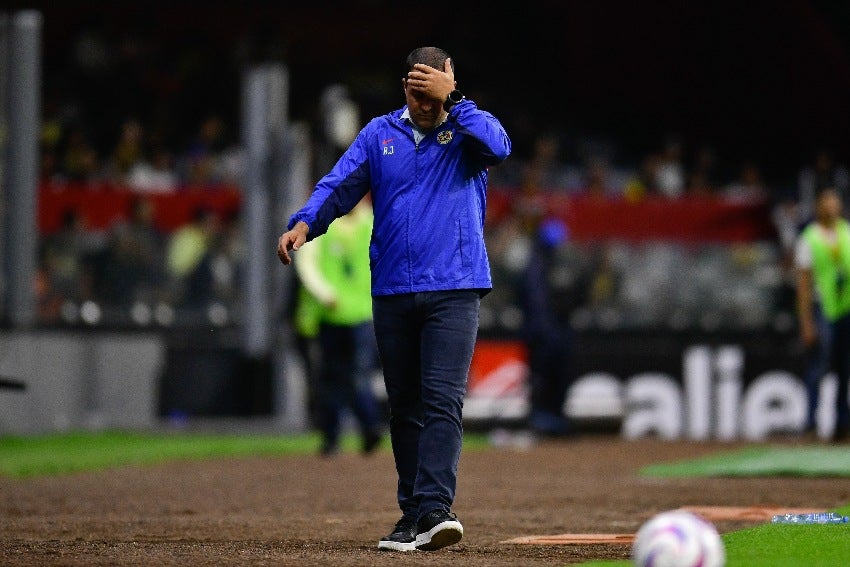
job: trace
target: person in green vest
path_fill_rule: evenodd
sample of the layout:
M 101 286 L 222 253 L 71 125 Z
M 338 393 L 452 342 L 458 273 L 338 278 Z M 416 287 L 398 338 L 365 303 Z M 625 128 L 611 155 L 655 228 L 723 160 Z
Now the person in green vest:
M 838 377 L 838 387 L 836 403 L 836 417 L 832 438 L 836 442 L 846 441 L 850 435 L 850 407 L 848 403 L 848 383 L 850 379 L 850 223 L 842 217 L 842 203 L 838 192 L 833 188 L 825 188 L 818 193 L 815 204 L 815 219 L 804 228 L 799 238 L 795 256 L 795 263 L 798 271 L 797 290 L 797 308 L 802 342 L 806 348 L 814 348 L 819 341 L 829 339 L 830 368 Z M 819 306 L 827 324 L 827 330 L 819 332 L 816 320 L 815 301 Z M 827 333 L 832 337 L 822 336 Z
M 296 269 L 301 285 L 294 320 L 299 332 L 317 336 L 320 355 L 315 391 L 319 425 L 323 438 L 321 453 L 328 456 L 337 452 L 343 417 L 346 410 L 351 410 L 360 428 L 363 453 L 369 454 L 378 446 L 382 437 L 379 405 L 369 385 L 370 371 L 377 357 L 372 325 L 372 307 L 369 244 L 373 222 L 373 214 L 368 198 L 364 198 L 354 209 L 331 224 L 324 238 L 312 241 L 301 247 Z

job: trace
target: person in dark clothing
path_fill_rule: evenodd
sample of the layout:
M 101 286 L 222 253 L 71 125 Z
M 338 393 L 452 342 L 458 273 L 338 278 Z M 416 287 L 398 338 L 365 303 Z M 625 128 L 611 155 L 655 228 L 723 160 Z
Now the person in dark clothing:
M 544 220 L 537 231 L 529 259 L 519 283 L 518 297 L 523 316 L 522 338 L 527 348 L 531 391 L 528 424 L 531 430 L 541 435 L 554 436 L 567 434 L 569 429 L 563 407 L 572 378 L 571 366 L 574 350 L 574 332 L 570 320 L 574 310 L 585 302 L 588 286 L 587 276 L 581 267 L 560 262 L 559 251 L 568 238 L 567 226 L 559 220 Z

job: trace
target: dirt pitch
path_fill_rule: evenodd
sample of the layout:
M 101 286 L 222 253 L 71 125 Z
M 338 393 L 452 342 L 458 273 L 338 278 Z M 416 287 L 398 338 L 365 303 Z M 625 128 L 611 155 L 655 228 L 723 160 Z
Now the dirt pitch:
M 777 506 L 830 508 L 850 502 L 850 484 L 844 479 L 765 478 L 747 479 L 648 479 L 636 474 L 641 465 L 691 458 L 737 447 L 730 444 L 675 442 L 653 440 L 625 441 L 615 437 L 591 436 L 541 443 L 528 450 L 496 449 L 466 452 L 462 455 L 456 509 L 467 533 L 460 544 L 437 552 L 377 552 L 375 543 L 399 517 L 394 498 L 395 476 L 391 455 L 387 449 L 367 458 L 350 453 L 327 460 L 316 456 L 230 459 L 207 462 L 186 462 L 26 480 L 0 478 L 0 565 L 307 565 L 350 566 L 460 565 L 477 567 L 563 565 L 591 559 L 628 559 L 629 545 L 523 545 L 499 543 L 520 536 L 572 533 L 633 533 L 652 513 L 684 506 Z M 721 533 L 753 524 L 744 522 L 715 522 Z

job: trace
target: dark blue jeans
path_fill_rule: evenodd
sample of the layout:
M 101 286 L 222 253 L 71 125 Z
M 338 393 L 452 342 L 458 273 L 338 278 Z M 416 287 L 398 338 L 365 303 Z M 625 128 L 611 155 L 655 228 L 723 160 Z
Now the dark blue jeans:
M 848 407 L 848 382 L 850 382 L 850 315 L 845 315 L 831 324 L 832 330 L 831 361 L 832 370 L 836 373 L 838 384 L 836 407 L 836 429 L 846 431 L 850 428 L 850 407 Z
M 375 332 L 387 390 L 390 412 L 390 432 L 398 479 L 398 503 L 405 516 L 417 519 L 436 509 L 450 510 L 455 496 L 457 473 L 462 441 L 462 409 L 468 375 L 477 334 L 480 299 L 479 292 L 472 290 L 451 290 L 374 297 L 373 303 Z
M 345 410 L 350 409 L 355 417 L 363 435 L 376 434 L 380 424 L 379 407 L 368 383 L 369 362 L 366 357 L 373 346 L 371 340 L 372 328 L 369 323 L 350 326 L 339 326 L 323 323 L 320 328 L 319 339 L 322 356 L 318 388 L 319 408 L 321 415 L 320 424 L 323 435 L 323 450 L 330 451 L 336 448 L 340 434 L 341 420 Z
M 805 359 L 804 381 L 807 391 L 808 402 L 807 421 L 806 425 L 807 429 L 815 430 L 816 424 L 816 413 L 819 402 L 819 392 L 821 380 L 830 371 L 830 366 L 832 327 L 821 311 L 820 306 L 816 305 L 812 308 L 818 335 L 817 342 L 806 350 Z

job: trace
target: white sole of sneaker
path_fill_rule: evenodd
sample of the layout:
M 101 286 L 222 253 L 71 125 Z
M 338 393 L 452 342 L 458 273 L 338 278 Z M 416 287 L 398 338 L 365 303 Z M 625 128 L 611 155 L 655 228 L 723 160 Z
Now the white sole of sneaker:
M 431 551 L 440 549 L 447 546 L 452 545 L 460 541 L 463 536 L 463 528 L 459 521 L 444 521 L 434 527 L 426 533 L 417 534 L 415 545 L 417 549 L 425 551 Z
M 378 549 L 386 551 L 400 551 L 404 552 L 411 551 L 416 551 L 416 542 L 398 542 L 381 540 L 378 544 Z

